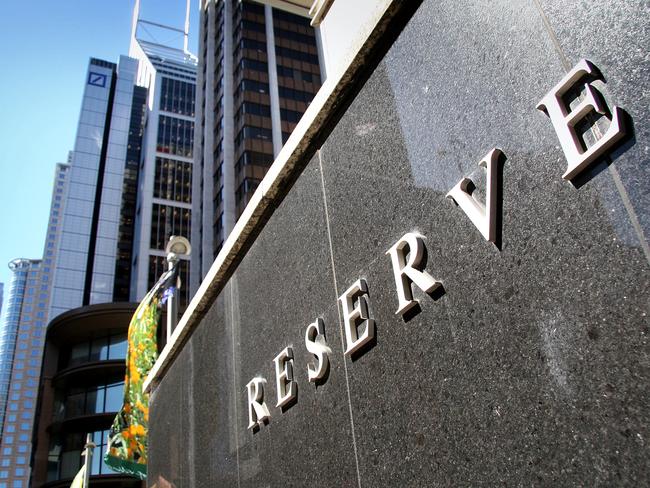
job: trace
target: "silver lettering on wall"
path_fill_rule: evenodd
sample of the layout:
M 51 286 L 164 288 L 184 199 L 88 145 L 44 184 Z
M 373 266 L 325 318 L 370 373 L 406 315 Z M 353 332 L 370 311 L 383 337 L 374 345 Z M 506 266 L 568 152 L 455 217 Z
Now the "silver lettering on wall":
M 308 326 L 305 333 L 305 344 L 307 351 L 314 355 L 317 361 L 315 367 L 308 363 L 308 380 L 311 382 L 316 382 L 325 378 L 329 365 L 329 355 L 331 351 L 327 344 L 324 329 L 323 319 L 319 318 Z
M 267 421 L 271 416 L 264 400 L 264 385 L 266 382 L 265 378 L 257 377 L 251 380 L 246 386 L 248 394 L 248 403 L 249 421 L 248 428 L 253 429 L 258 426 L 260 426 Z
M 473 194 L 474 182 L 469 178 L 464 178 L 447 194 L 465 213 L 487 241 L 499 245 L 497 237 L 500 230 L 498 227 L 501 225 L 499 212 L 501 193 L 501 183 L 500 178 L 501 164 L 500 160 L 504 157 L 503 152 L 498 148 L 493 148 L 479 163 L 479 167 L 485 167 L 487 172 L 486 187 L 486 203 L 479 202 Z
M 276 381 L 277 401 L 276 408 L 286 407 L 296 399 L 297 393 L 297 384 L 294 378 L 293 369 L 293 348 L 287 347 L 274 358 L 276 374 Z
M 432 293 L 440 287 L 441 283 L 424 271 L 426 250 L 424 242 L 425 237 L 419 234 L 411 232 L 406 234 L 385 253 L 391 256 L 394 277 L 396 284 L 399 304 L 396 314 L 404 314 L 420 302 L 413 299 L 411 284 L 415 284 L 426 293 Z
M 612 107 L 609 127 L 596 143 L 585 150 L 576 129 L 577 124 L 583 127 L 592 120 L 587 117 L 594 112 L 606 116 L 610 114 L 599 92 L 586 81 L 579 85 L 580 80 L 588 76 L 592 79 L 599 77 L 597 69 L 590 61 L 582 60 L 542 100 L 537 108 L 549 114 L 568 161 L 568 170 L 562 177 L 570 180 L 578 175 L 592 162 L 600 157 L 624 136 L 623 119 L 626 113 L 616 106 Z M 485 239 L 500 247 L 502 192 L 502 163 L 505 157 L 501 149 L 493 148 L 478 164 L 487 171 L 485 205 L 474 196 L 475 182 L 466 176 L 447 194 L 466 214 Z M 425 237 L 417 232 L 407 232 L 385 254 L 390 255 L 398 298 L 397 314 L 404 315 L 415 310 L 420 303 L 413 298 L 413 284 L 432 296 L 444 291 L 442 284 L 425 271 L 426 263 Z M 353 356 L 375 340 L 375 320 L 370 315 L 368 303 L 368 284 L 361 277 L 337 299 L 341 302 L 345 339 L 345 356 Z M 308 380 L 314 382 L 327 379 L 329 356 L 332 352 L 326 341 L 323 320 L 319 317 L 305 330 L 305 347 L 315 358 L 315 363 L 307 364 Z M 294 356 L 292 347 L 286 347 L 274 360 L 276 373 L 277 407 L 286 408 L 297 399 L 297 383 L 294 377 Z M 248 396 L 249 428 L 254 430 L 269 420 L 270 414 L 264 399 L 265 378 L 256 377 L 246 385 Z M 564 100 L 568 92 L 583 87 L 586 94 L 572 110 Z
M 568 162 L 568 169 L 562 177 L 567 180 L 571 180 L 579 174 L 592 162 L 605 154 L 615 144 L 625 136 L 625 130 L 623 122 L 623 111 L 615 105 L 609 110 L 600 92 L 588 82 L 582 82 L 585 92 L 585 96 L 574 109 L 569 108 L 563 99 L 567 92 L 578 87 L 578 83 L 586 76 L 599 79 L 600 74 L 597 68 L 588 60 L 583 59 L 537 104 L 537 109 L 546 113 L 550 118 Z M 611 114 L 611 121 L 608 129 L 593 145 L 585 150 L 576 129 L 576 125 L 583 121 L 594 112 L 603 115 Z
M 365 279 L 359 279 L 339 297 L 343 312 L 343 323 L 346 339 L 346 348 L 345 355 L 350 356 L 368 344 L 374 339 L 375 333 L 375 326 L 374 319 L 369 316 L 367 299 L 368 289 Z M 359 335 L 359 328 L 363 327 L 363 332 Z M 356 298 L 356 305 L 354 302 Z

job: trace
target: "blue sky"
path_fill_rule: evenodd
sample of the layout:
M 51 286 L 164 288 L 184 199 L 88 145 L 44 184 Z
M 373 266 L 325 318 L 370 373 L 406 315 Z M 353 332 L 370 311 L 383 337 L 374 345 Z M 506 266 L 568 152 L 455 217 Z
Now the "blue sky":
M 94 57 L 116 62 L 120 54 L 128 54 L 132 12 L 134 0 L 37 0 L 5 2 L 0 20 L 0 128 L 0 228 L 3 234 L 0 244 L 0 282 L 8 283 L 10 272 L 5 264 L 15 257 L 42 258 L 55 163 L 66 160 L 68 152 L 73 148 L 88 59 Z M 183 27 L 186 3 L 182 0 L 142 0 L 141 18 Z M 198 30 L 197 12 L 198 0 L 191 0 L 192 20 L 190 31 Z M 190 41 L 190 50 L 196 52 L 196 31 Z

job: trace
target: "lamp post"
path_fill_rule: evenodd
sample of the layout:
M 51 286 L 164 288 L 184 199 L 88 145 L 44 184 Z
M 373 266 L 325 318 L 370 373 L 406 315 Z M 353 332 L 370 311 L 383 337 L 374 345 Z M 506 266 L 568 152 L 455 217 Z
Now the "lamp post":
M 177 265 L 182 256 L 189 256 L 191 253 L 191 247 L 190 243 L 185 237 L 179 236 L 171 236 L 166 247 L 168 270 L 172 269 Z M 180 274 L 178 274 L 176 279 L 175 288 L 167 300 L 167 341 L 169 342 L 172 333 L 178 321 L 178 291 L 181 285 Z

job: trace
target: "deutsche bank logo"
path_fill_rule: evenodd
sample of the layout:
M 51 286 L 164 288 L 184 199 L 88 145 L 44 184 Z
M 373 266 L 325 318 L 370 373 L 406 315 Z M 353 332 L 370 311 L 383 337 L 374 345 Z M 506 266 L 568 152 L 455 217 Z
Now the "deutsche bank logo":
M 106 81 L 106 75 L 98 73 L 90 72 L 89 75 L 88 84 L 95 86 L 101 87 L 105 87 Z

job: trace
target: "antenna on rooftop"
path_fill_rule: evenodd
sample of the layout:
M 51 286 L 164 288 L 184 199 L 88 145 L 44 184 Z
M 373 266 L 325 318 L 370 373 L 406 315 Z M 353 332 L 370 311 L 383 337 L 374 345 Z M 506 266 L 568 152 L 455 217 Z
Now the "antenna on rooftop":
M 179 47 L 168 45 L 168 42 L 161 42 L 145 27 L 150 26 L 167 31 L 171 31 L 183 35 L 183 52 L 189 55 L 188 46 L 189 38 L 190 16 L 190 0 L 186 0 L 185 19 L 183 29 L 173 26 L 147 20 L 140 17 L 140 8 L 141 0 L 135 0 L 132 19 L 131 44 L 139 40 L 147 40 L 140 38 L 139 33 L 140 27 L 149 35 L 156 44 L 160 44 L 166 47 L 180 49 Z
M 184 39 L 184 47 L 183 49 L 185 53 L 188 53 L 188 39 L 189 35 L 190 15 L 190 0 L 186 0 L 186 16 L 185 20 Z

